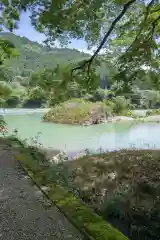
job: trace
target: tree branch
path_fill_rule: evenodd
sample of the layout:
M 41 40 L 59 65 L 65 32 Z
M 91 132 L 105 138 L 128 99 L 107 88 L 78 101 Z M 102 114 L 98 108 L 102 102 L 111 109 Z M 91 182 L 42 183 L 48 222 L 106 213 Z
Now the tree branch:
M 85 61 L 84 63 L 79 66 L 72 69 L 72 74 L 73 72 L 73 71 L 84 68 L 88 63 L 88 73 L 90 68 L 90 67 L 93 61 L 100 51 L 106 42 L 108 38 L 114 29 L 116 25 L 121 19 L 132 4 L 136 2 L 136 0 L 130 0 L 129 2 L 124 5 L 122 11 L 120 13 L 115 19 L 112 23 L 109 29 L 105 35 L 97 49 L 91 57 L 90 59 Z
M 127 52 L 132 48 L 133 44 L 137 41 L 141 34 L 143 30 L 143 28 L 148 17 L 150 9 L 154 3 L 155 1 L 156 0 L 151 0 L 147 6 L 146 9 L 145 13 L 144 18 L 140 25 L 140 28 L 135 38 L 131 44 L 127 49 L 126 52 Z
M 156 25 L 158 22 L 159 20 L 160 22 L 160 14 L 152 23 L 152 34 L 154 34 L 156 26 Z
M 158 9 L 151 10 L 151 13 L 155 13 L 159 11 L 160 11 L 160 8 L 156 8 Z
M 149 11 L 151 6 L 154 4 L 155 0 L 150 0 L 152 1 L 148 4 L 146 10 L 147 8 L 147 13 Z
M 152 41 L 154 37 L 155 30 L 157 22 L 160 20 L 160 14 L 152 23 L 152 27 L 150 31 L 151 34 L 150 35 L 149 42 L 150 40 L 150 45 L 149 49 L 151 49 Z M 151 61 L 151 56 L 150 58 L 150 63 Z

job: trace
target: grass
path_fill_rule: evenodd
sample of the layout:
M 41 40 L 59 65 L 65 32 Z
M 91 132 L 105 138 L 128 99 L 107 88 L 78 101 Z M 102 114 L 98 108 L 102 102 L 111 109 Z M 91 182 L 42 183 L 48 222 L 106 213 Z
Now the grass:
M 27 146 L 17 139 L 13 137 L 13 138 L 4 139 L 0 139 L 1 144 L 5 144 L 15 151 L 16 149 L 16 158 L 23 166 L 26 170 L 30 176 L 36 183 L 37 185 L 42 186 L 47 186 L 48 190 L 45 191 L 49 197 L 57 206 L 79 230 L 83 232 L 88 239 L 97 240 L 125 240 L 129 239 L 120 232 L 109 224 L 101 217 L 94 212 L 92 208 L 86 205 L 67 188 L 59 184 L 54 180 L 53 173 L 50 168 L 47 164 L 47 160 L 43 154 L 36 148 L 31 147 L 27 147 Z

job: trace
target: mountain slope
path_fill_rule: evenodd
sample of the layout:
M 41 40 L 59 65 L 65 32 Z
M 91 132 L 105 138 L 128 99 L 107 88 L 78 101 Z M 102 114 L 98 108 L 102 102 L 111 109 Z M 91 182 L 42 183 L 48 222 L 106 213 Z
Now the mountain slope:
M 68 62 L 74 62 L 85 59 L 85 58 L 89 57 L 89 55 L 84 53 L 79 52 L 78 50 L 65 48 L 54 48 L 50 49 L 36 42 L 33 42 L 28 39 L 24 37 L 17 36 L 13 33 L 9 33 L 1 32 L 0 34 L 0 38 L 4 38 L 10 40 L 15 46 L 17 50 L 19 55 L 15 58 L 6 61 L 5 64 L 11 71 L 13 75 L 13 76 L 18 75 L 26 76 L 26 75 L 30 74 L 30 72 L 37 69 L 37 70 L 45 67 L 50 67 L 54 68 L 58 63 L 60 63 L 64 64 Z

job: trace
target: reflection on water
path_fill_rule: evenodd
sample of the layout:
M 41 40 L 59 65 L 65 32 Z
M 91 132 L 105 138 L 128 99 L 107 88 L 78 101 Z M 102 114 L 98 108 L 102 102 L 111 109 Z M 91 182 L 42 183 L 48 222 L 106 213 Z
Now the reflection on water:
M 24 139 L 36 136 L 38 132 L 42 133 L 39 138 L 44 147 L 49 147 L 66 151 L 75 152 L 83 150 L 87 148 L 91 149 L 94 151 L 100 148 L 107 150 L 113 150 L 123 148 L 129 148 L 133 146 L 140 148 L 148 148 L 147 143 L 151 147 L 160 148 L 160 124 L 155 124 L 149 123 L 137 124 L 131 121 L 120 123 L 111 123 L 98 125 L 88 126 L 90 127 L 74 126 L 57 124 L 49 123 L 43 123 L 42 120 L 43 113 L 33 113 L 31 114 L 11 115 L 6 115 L 5 118 L 8 124 L 10 133 L 14 128 L 17 128 L 19 133 L 20 138 Z

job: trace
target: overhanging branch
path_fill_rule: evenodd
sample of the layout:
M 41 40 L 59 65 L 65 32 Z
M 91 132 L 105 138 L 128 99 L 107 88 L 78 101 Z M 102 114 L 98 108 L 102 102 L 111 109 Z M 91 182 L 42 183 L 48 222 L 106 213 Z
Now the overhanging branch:
M 155 13 L 160 11 L 160 6 L 159 8 L 151 10 L 151 13 Z
M 160 14 L 152 23 L 152 37 L 155 31 L 156 26 L 158 22 L 159 20 L 160 22 Z
M 91 58 L 87 60 L 82 64 L 79 66 L 72 69 L 72 75 L 75 70 L 81 69 L 88 65 L 88 73 L 90 69 L 90 67 L 93 61 L 100 51 L 106 42 L 108 38 L 114 29 L 116 25 L 121 19 L 125 14 L 131 5 L 137 1 L 135 0 L 130 0 L 129 2 L 124 5 L 122 11 L 120 13 L 115 19 L 112 23 L 109 29 L 102 40 L 100 44 L 94 53 L 91 57 Z
M 144 14 L 144 18 L 140 25 L 140 27 L 138 33 L 137 33 L 135 38 L 129 47 L 127 48 L 126 52 L 130 52 L 129 51 L 135 43 L 136 43 L 140 36 L 142 32 L 146 22 L 147 21 L 150 10 L 150 9 L 154 3 L 155 1 L 156 0 L 151 0 L 148 5 L 147 4 L 146 10 Z

